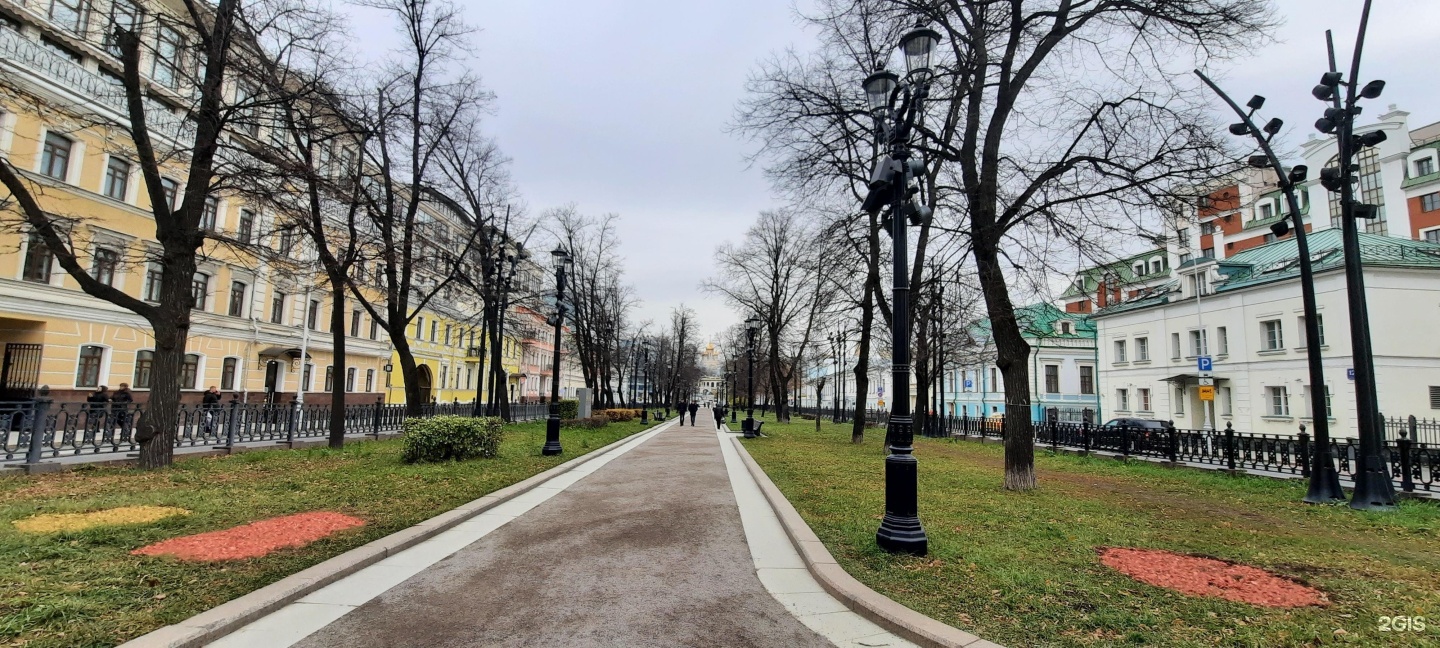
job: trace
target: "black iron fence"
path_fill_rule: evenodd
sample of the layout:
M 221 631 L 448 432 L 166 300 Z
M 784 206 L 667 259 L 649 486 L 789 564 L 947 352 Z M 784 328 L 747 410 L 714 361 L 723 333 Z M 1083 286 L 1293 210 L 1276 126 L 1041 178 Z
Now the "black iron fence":
M 137 404 L 94 406 L 86 404 L 54 404 L 43 401 L 0 402 L 0 452 L 6 462 L 19 458 L 31 464 L 47 459 L 73 455 L 135 452 L 140 448 L 133 434 L 147 413 L 145 406 Z M 272 441 L 280 443 L 309 438 L 328 437 L 331 405 L 245 404 L 238 401 L 214 406 L 181 406 L 175 447 L 211 446 L 225 449 L 240 443 Z M 375 435 L 399 432 L 407 415 L 404 404 L 345 404 L 344 411 L 346 434 Z M 424 418 L 445 415 L 471 416 L 474 403 L 424 404 L 419 415 Z M 516 422 L 539 420 L 548 416 L 548 405 L 541 403 L 511 404 L 509 420 Z
M 1407 417 L 1392 417 L 1384 419 L 1384 424 L 1387 440 L 1395 440 L 1400 438 L 1403 431 L 1410 439 L 1418 443 L 1424 443 L 1432 446 L 1440 446 L 1440 419 L 1435 418 L 1427 419 L 1409 416 Z
M 1126 456 L 1147 457 L 1178 463 L 1209 465 L 1230 470 L 1253 470 L 1305 477 L 1309 476 L 1315 446 L 1311 436 L 1303 432 L 1295 436 L 1237 433 L 1228 422 L 1224 430 L 1201 430 L 1176 428 L 1172 425 L 1156 428 L 1112 427 L 1091 424 L 1042 420 L 1033 422 L 1036 446 L 1105 452 Z M 1398 490 L 1440 492 L 1440 446 L 1413 440 L 1413 427 L 1406 425 L 1384 444 L 1384 459 L 1390 467 L 1392 478 Z M 926 432 L 929 437 L 1005 439 L 1003 420 L 999 418 L 946 417 Z M 1359 465 L 1359 442 L 1355 439 L 1331 439 L 1330 450 L 1341 478 L 1352 478 Z

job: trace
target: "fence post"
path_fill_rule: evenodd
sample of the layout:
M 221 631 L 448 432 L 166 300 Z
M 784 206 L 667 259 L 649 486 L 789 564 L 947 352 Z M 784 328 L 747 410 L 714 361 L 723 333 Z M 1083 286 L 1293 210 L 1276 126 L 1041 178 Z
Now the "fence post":
M 231 397 L 229 415 L 226 422 L 226 442 L 224 448 L 227 452 L 233 452 L 234 441 L 237 422 L 238 408 L 240 403 L 238 398 Z
M 286 424 L 286 439 L 283 443 L 293 448 L 293 440 L 295 428 L 300 412 L 300 403 L 296 400 L 289 409 Z
M 48 426 L 48 412 L 53 401 L 48 396 L 48 387 L 41 387 L 40 397 L 35 400 L 34 409 L 30 426 L 30 434 L 25 463 L 23 467 L 26 473 L 51 471 L 41 467 L 44 443 Z M 44 466 L 58 469 L 59 465 L 47 462 Z
M 1301 475 L 1304 477 L 1310 477 L 1310 458 L 1311 456 L 1309 447 L 1310 439 L 1306 425 L 1300 423 L 1298 436 L 1299 448 L 1299 458 L 1301 465 Z
M 1128 457 L 1130 454 L 1130 444 L 1131 438 L 1129 426 L 1120 426 L 1121 434 L 1121 447 L 1122 455 Z
M 1167 453 L 1169 461 L 1173 464 L 1178 464 L 1179 437 L 1173 421 L 1166 421 L 1167 435 Z
M 381 430 L 383 410 L 383 399 L 378 399 L 374 406 L 372 420 L 372 432 L 375 440 L 379 440 Z
M 1414 492 L 1414 487 L 1412 475 L 1411 437 L 1416 433 L 1417 421 L 1415 415 L 1410 415 L 1408 419 L 1408 435 L 1406 427 L 1402 427 L 1398 442 L 1402 475 L 1401 480 L 1401 488 L 1403 492 Z
M 1235 451 L 1233 422 L 1226 422 L 1225 439 L 1227 462 L 1227 469 L 1233 472 L 1236 468 L 1235 461 L 1236 452 Z

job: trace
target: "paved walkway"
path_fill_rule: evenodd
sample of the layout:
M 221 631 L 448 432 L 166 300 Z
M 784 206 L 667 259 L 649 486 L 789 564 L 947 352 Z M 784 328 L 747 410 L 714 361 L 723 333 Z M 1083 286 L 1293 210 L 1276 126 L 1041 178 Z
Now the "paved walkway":
M 417 546 L 352 575 L 241 629 L 211 646 L 320 647 L 465 646 L 911 646 L 845 608 L 811 578 L 724 431 L 717 431 L 709 410 L 701 410 L 696 426 L 667 424 Z

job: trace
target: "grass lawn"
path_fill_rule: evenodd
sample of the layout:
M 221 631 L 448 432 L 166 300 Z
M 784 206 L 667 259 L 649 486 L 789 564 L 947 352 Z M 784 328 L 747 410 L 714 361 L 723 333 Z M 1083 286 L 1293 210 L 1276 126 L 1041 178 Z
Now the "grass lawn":
M 1366 514 L 1346 508 L 1303 505 L 1304 483 L 1161 467 L 1149 463 L 1037 453 L 1038 491 L 1012 494 L 1001 489 L 1003 448 L 998 444 L 918 439 L 920 514 L 929 538 L 929 557 L 894 557 L 875 548 L 874 534 L 883 514 L 883 429 L 870 429 L 863 445 L 850 445 L 849 426 L 827 425 L 817 434 L 813 422 L 766 425 L 767 438 L 744 441 L 747 448 L 848 572 L 874 589 L 919 612 L 1012 648 L 1039 646 L 1310 646 L 1315 645 L 1440 646 L 1440 507 L 1432 502 L 1403 502 L 1395 514 Z M 1096 550 L 1110 546 L 1152 548 L 1214 557 L 1263 568 L 1324 590 L 1330 606 L 1280 610 L 1210 598 L 1189 597 L 1135 581 L 1099 563 Z M 1380 617 L 1426 616 L 1426 631 L 1379 632 Z
M 112 646 L 220 604 L 320 562 L 645 429 L 640 423 L 616 423 L 597 430 L 563 429 L 564 455 L 543 458 L 544 421 L 509 426 L 498 458 L 446 464 L 406 465 L 399 461 L 400 439 L 351 442 L 341 452 L 324 449 L 254 451 L 226 457 L 182 459 L 169 469 L 149 473 L 130 468 L 92 467 L 45 476 L 0 478 L 0 646 Z M 368 524 L 299 549 L 283 550 L 261 558 L 223 563 L 186 563 L 167 557 L 133 557 L 129 551 L 168 538 L 227 528 L 265 518 L 315 510 L 334 511 L 363 518 Z M 11 522 L 39 513 L 71 513 L 137 505 L 154 505 L 187 508 L 192 514 L 143 525 L 104 527 L 42 535 L 20 533 Z

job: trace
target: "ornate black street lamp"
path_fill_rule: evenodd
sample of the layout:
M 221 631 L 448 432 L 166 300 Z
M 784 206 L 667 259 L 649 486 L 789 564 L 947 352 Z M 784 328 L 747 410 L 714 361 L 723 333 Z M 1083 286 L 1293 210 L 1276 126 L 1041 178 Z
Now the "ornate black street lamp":
M 559 387 L 561 367 L 561 355 L 562 329 L 565 312 L 564 298 L 566 271 L 574 263 L 570 253 L 561 246 L 551 252 L 557 287 L 555 303 L 556 310 L 552 321 L 554 328 L 554 338 L 549 416 L 547 420 L 546 440 L 542 450 L 542 455 L 549 456 L 561 454 L 562 450 L 559 437 L 560 431 Z
M 730 390 L 727 395 L 729 400 L 728 406 L 729 406 L 730 423 L 737 423 L 737 409 L 735 405 L 737 389 L 736 382 L 738 379 L 738 356 L 732 355 L 730 362 L 730 370 L 728 374 L 730 379 Z
M 761 322 L 757 317 L 751 317 L 745 321 L 747 344 L 747 370 L 748 376 L 747 399 L 747 417 L 743 422 L 742 427 L 744 438 L 755 438 L 754 401 L 755 392 L 754 387 L 754 372 L 755 338 Z
M 893 268 L 892 384 L 894 403 L 888 424 L 889 453 L 885 460 L 886 486 L 886 512 L 876 535 L 877 544 L 887 551 L 926 555 L 929 542 L 918 517 L 917 463 L 913 453 L 913 419 L 910 400 L 911 324 L 907 223 L 918 224 L 931 218 L 929 207 L 911 200 L 910 180 L 924 174 L 923 161 L 911 158 L 910 137 L 929 91 L 930 58 L 942 37 L 934 30 L 918 28 L 901 37 L 899 47 L 906 60 L 907 75 L 903 81 L 883 68 L 866 78 L 863 83 L 869 107 L 875 117 L 877 142 L 885 153 L 876 165 L 862 209 L 874 216 L 889 206 L 889 212 L 883 221 L 892 236 Z
M 1254 114 L 1264 104 L 1265 98 L 1255 94 L 1247 103 L 1248 111 L 1242 108 L 1200 71 L 1195 73 L 1241 118 L 1242 122 L 1229 126 L 1231 134 L 1252 136 L 1264 155 L 1252 156 L 1249 161 L 1252 167 L 1274 169 L 1281 190 L 1286 199 L 1294 227 L 1282 219 L 1270 228 L 1278 238 L 1294 230 L 1299 262 L 1306 340 L 1319 340 L 1319 325 L 1311 255 L 1297 195 L 1297 184 L 1306 180 L 1307 168 L 1301 164 L 1285 171 L 1271 145 L 1271 139 L 1282 129 L 1283 121 L 1277 118 L 1269 120 L 1263 128 L 1255 126 Z M 1345 500 L 1330 447 L 1322 351 L 1320 343 L 1309 343 L 1306 350 L 1315 448 L 1305 503 L 1333 503 Z

